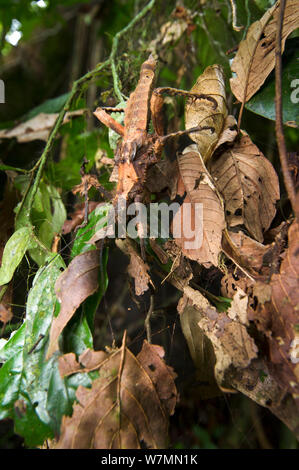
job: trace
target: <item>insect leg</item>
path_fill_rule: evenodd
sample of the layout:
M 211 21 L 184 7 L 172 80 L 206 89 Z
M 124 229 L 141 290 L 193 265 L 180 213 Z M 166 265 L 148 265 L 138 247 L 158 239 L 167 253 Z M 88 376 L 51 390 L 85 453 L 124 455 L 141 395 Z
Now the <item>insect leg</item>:
M 210 130 L 212 134 L 213 133 L 215 132 L 215 128 L 210 126 L 195 126 L 197 127 L 190 128 L 185 130 L 179 131 L 165 135 L 166 136 L 159 136 L 159 137 L 158 141 L 159 145 L 164 145 L 165 141 L 169 139 L 180 137 L 180 136 L 195 132 L 197 132 L 205 130 Z
M 95 110 L 93 114 L 104 124 L 108 127 L 115 131 L 117 133 L 122 136 L 124 136 L 124 126 L 119 123 L 108 114 L 104 109 L 99 107 Z
M 203 99 L 207 100 L 213 104 L 213 109 L 216 109 L 218 105 L 216 99 L 211 96 L 207 94 L 199 94 L 178 89 L 169 87 L 162 87 L 160 88 L 156 88 L 153 92 L 153 96 L 156 95 L 160 95 L 160 96 L 165 93 L 171 96 L 180 95 L 178 96 L 183 96 L 192 100 Z

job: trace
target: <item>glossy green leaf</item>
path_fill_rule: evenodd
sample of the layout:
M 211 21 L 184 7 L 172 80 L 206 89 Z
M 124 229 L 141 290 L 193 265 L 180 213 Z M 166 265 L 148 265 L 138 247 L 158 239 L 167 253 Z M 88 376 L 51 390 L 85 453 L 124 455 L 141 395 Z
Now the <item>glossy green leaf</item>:
M 284 124 L 299 128 L 299 62 L 295 51 L 298 47 L 299 42 L 298 38 L 294 38 L 286 42 L 288 48 L 283 57 L 282 82 L 282 92 L 283 120 Z M 249 110 L 268 119 L 275 121 L 276 119 L 275 106 L 275 74 L 273 71 L 264 85 L 249 101 L 245 107 Z
M 0 285 L 4 285 L 11 281 L 15 270 L 18 266 L 22 260 L 24 255 L 30 244 L 32 235 L 32 229 L 29 227 L 22 227 L 13 234 L 8 241 L 5 246 L 2 259 L 2 264 L 0 270 Z
M 52 256 L 48 264 L 39 270 L 36 275 L 29 293 L 26 310 L 26 320 L 18 331 L 11 335 L 10 339 L 6 342 L 0 351 L 0 360 L 4 363 L 0 369 L 0 418 L 9 417 L 14 418 L 16 431 L 24 436 L 27 445 L 34 446 L 42 444 L 45 438 L 53 436 L 58 431 L 62 415 L 70 413 L 72 403 L 69 397 L 65 382 L 60 376 L 58 369 L 57 356 L 53 356 L 50 361 L 44 361 L 47 348 L 48 334 L 56 303 L 56 298 L 54 289 L 55 283 L 61 271 L 65 266 L 60 256 Z
M 34 108 L 25 115 L 22 120 L 25 121 L 31 119 L 41 113 L 57 113 L 61 110 L 68 98 L 70 93 L 66 93 L 64 94 L 59 96 L 55 98 L 52 98 L 47 100 L 43 103 Z
M 108 278 L 106 269 L 108 257 L 108 249 L 103 249 L 102 254 L 102 262 L 99 274 L 99 289 L 92 296 L 88 297 L 80 307 L 71 321 L 64 330 L 64 346 L 66 351 L 72 351 L 79 355 L 87 348 L 93 348 L 93 330 L 94 316 L 98 306 L 108 286 Z M 89 220 L 87 225 L 79 229 L 76 235 L 71 253 L 71 259 L 80 254 L 95 249 L 95 245 L 88 243 L 89 241 L 97 231 L 106 226 L 110 204 L 98 205 L 95 210 L 89 215 Z
M 34 199 L 34 202 L 31 213 L 31 220 L 35 230 L 36 236 L 41 244 L 47 249 L 45 250 L 41 249 L 41 246 L 31 249 L 29 253 L 30 255 L 38 265 L 43 265 L 51 249 L 54 235 L 60 233 L 64 222 L 66 218 L 66 211 L 59 193 L 55 187 L 46 184 L 42 182 L 39 187 Z
M 89 243 L 89 241 L 97 231 L 106 226 L 108 218 L 108 212 L 111 204 L 98 205 L 95 210 L 90 214 L 88 220 L 88 224 L 84 227 L 80 228 L 77 233 L 72 249 L 71 254 L 71 258 L 73 258 L 77 255 L 95 248 L 95 246 Z

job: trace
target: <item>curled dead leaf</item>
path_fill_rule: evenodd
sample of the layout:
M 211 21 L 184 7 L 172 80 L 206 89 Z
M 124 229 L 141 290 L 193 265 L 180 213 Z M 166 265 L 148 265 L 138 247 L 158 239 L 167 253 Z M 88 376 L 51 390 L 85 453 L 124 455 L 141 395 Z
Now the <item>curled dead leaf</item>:
M 188 345 L 191 357 L 196 368 L 197 388 L 197 393 L 201 399 L 207 399 L 219 395 L 220 391 L 215 379 L 214 370 L 216 359 L 212 344 L 198 324 L 201 318 L 202 312 L 196 307 L 194 307 L 193 302 L 185 293 L 181 298 L 178 305 L 178 311 L 180 315 L 180 321 L 183 333 Z
M 202 99 L 196 99 L 188 98 L 185 109 L 185 125 L 186 129 L 192 128 L 198 126 L 202 127 L 202 130 L 190 134 L 190 138 L 197 144 L 199 152 L 204 162 L 207 162 L 211 156 L 217 144 L 220 135 L 223 129 L 227 111 L 224 77 L 222 68 L 218 65 L 214 65 L 206 68 L 204 72 L 200 75 L 195 84 L 189 92 L 194 93 L 204 96 Z
M 264 264 L 266 264 L 267 258 L 267 253 L 271 250 L 271 246 L 266 246 L 247 236 L 241 231 L 236 232 L 228 231 L 222 239 L 222 244 L 224 252 L 232 259 L 238 262 L 243 267 L 249 270 L 250 273 L 254 275 L 260 272 Z
M 137 296 L 143 295 L 143 293 L 149 289 L 149 284 L 151 280 L 150 276 L 148 273 L 149 267 L 147 263 L 145 263 L 141 257 L 136 251 L 131 243 L 127 240 L 117 240 L 116 243 L 119 248 L 126 254 L 130 256 L 130 262 L 128 268 L 128 272 L 130 276 L 134 279 L 135 285 L 135 292 Z

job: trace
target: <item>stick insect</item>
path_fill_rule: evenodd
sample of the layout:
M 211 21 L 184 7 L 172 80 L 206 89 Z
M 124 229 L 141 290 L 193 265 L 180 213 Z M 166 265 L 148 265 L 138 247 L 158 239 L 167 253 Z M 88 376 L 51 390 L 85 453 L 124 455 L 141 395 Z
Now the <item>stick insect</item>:
M 122 138 L 118 145 L 115 156 L 115 164 L 118 170 L 118 180 L 114 205 L 121 196 L 128 202 L 142 202 L 144 197 L 144 184 L 146 180 L 148 169 L 160 159 L 165 142 L 169 139 L 201 130 L 200 126 L 164 135 L 164 125 L 162 112 L 163 100 L 163 94 L 180 95 L 192 100 L 199 99 L 205 99 L 212 102 L 213 107 L 217 107 L 217 103 L 210 95 L 192 93 L 187 91 L 166 87 L 154 89 L 155 75 L 157 63 L 152 53 L 141 67 L 139 80 L 135 89 L 130 96 L 125 110 L 117 108 L 108 108 L 98 107 L 93 114 L 104 124 L 119 134 Z M 109 112 L 120 112 L 124 112 L 124 126 L 111 117 Z M 140 232 L 140 238 L 141 256 L 145 259 L 144 241 Z M 154 130 L 153 134 L 148 134 L 148 127 L 151 116 Z

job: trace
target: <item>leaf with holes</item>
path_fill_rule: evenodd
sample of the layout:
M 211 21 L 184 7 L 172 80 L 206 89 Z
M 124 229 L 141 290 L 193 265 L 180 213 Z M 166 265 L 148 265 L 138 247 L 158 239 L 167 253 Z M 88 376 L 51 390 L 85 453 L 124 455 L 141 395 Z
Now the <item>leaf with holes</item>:
M 211 162 L 211 174 L 214 179 L 217 189 L 222 195 L 225 201 L 226 218 L 228 225 L 232 227 L 244 224 L 253 237 L 257 240 L 263 242 L 263 232 L 268 229 L 276 213 L 275 203 L 279 198 L 279 184 L 277 175 L 271 163 L 267 160 L 253 143 L 247 135 L 243 135 L 239 141 L 235 143 L 233 147 L 221 154 L 219 158 Z
M 275 42 L 279 13 L 279 2 L 275 2 L 277 3 L 267 11 L 260 20 L 252 24 L 248 30 L 246 37 L 240 44 L 238 51 L 231 65 L 231 70 L 237 75 L 230 79 L 231 90 L 240 102 L 246 102 L 257 92 L 273 69 L 275 64 Z M 287 36 L 299 26 L 299 5 L 298 0 L 287 0 L 284 14 L 282 34 L 282 52 L 283 50 Z
M 177 398 L 177 393 L 174 381 L 175 375 L 172 369 L 167 366 L 163 360 L 164 352 L 162 347 L 149 344 L 145 341 L 141 351 L 136 358 L 126 347 L 124 338 L 122 348 L 108 352 L 88 350 L 79 357 L 79 364 L 69 355 L 61 366 L 61 372 L 68 374 L 77 373 L 81 366 L 81 372 L 98 370 L 100 376 L 94 380 L 91 389 L 79 386 L 76 393 L 78 403 L 74 405 L 72 417 L 65 417 L 62 422 L 61 435 L 56 447 L 62 449 L 89 448 L 102 449 L 115 448 L 119 449 L 140 448 L 142 444 L 150 448 L 163 448 L 167 447 L 168 425 L 168 417 L 173 413 Z

